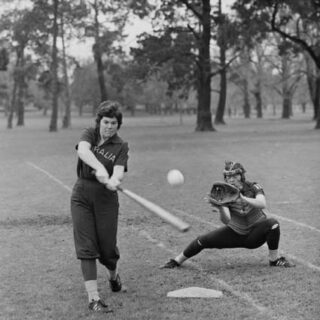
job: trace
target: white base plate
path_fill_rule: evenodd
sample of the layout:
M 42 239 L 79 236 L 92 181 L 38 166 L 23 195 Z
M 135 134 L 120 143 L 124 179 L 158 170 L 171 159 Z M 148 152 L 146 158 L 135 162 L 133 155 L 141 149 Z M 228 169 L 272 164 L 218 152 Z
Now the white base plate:
M 198 287 L 188 287 L 190 288 L 185 288 L 172 291 L 171 291 L 167 293 L 167 297 L 184 298 L 219 298 L 223 296 L 222 292 L 217 290 L 209 289 Z

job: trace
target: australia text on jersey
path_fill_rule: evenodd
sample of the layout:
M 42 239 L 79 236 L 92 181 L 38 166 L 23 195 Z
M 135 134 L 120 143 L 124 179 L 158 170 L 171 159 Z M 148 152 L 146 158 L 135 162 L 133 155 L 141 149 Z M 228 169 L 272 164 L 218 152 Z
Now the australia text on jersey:
M 98 146 L 95 146 L 93 149 L 94 153 L 100 154 L 101 155 L 105 158 L 113 162 L 114 162 L 116 157 L 113 153 L 109 152 L 105 152 L 103 148 L 100 149 Z

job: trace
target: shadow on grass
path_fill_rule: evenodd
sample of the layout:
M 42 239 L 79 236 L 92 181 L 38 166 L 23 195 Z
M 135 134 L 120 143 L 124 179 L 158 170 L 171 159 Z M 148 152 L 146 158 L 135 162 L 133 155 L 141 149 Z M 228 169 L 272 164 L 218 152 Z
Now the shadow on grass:
M 71 224 L 72 220 L 70 216 L 60 215 L 37 215 L 37 216 L 29 218 L 11 219 L 7 219 L 3 221 L 0 221 L 0 227 L 11 228 L 9 227 L 31 226 L 36 226 L 41 227 L 53 225 L 62 225 Z

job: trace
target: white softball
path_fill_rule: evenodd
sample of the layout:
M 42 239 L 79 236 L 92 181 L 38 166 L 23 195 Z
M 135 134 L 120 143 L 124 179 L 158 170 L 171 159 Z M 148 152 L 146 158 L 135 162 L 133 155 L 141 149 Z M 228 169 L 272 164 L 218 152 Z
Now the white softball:
M 173 169 L 169 171 L 167 175 L 167 179 L 168 183 L 172 186 L 179 186 L 183 184 L 184 182 L 184 177 L 180 170 L 174 169 Z

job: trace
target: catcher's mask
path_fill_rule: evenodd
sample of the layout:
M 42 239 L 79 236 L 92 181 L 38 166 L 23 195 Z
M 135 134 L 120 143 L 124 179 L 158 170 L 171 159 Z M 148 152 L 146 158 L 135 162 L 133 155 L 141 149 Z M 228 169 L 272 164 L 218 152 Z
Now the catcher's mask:
M 245 180 L 245 176 L 244 174 L 246 171 L 243 166 L 239 163 L 238 162 L 226 161 L 225 164 L 225 168 L 223 172 L 224 179 L 226 180 L 226 177 L 231 176 L 238 174 L 242 175 L 241 176 L 241 181 L 244 182 Z

